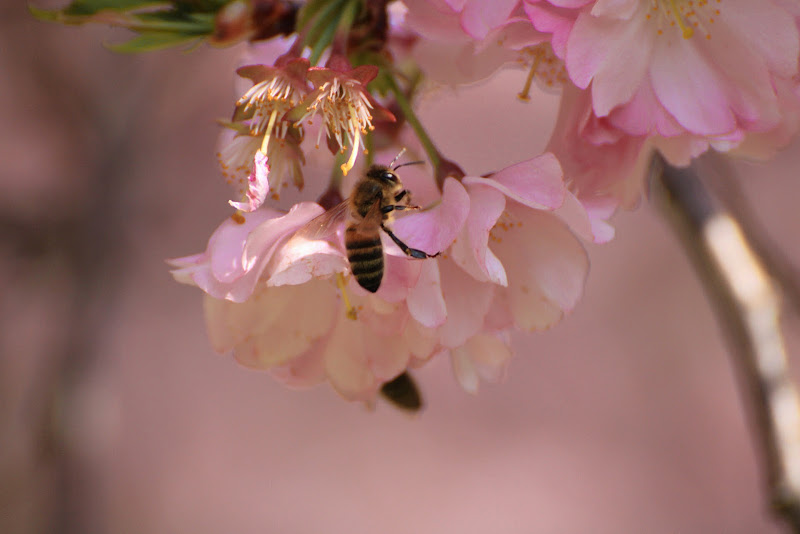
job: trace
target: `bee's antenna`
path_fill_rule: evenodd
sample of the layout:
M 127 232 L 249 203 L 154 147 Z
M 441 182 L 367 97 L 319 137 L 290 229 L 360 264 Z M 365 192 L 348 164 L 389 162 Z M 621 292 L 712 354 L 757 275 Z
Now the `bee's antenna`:
M 423 164 L 426 162 L 422 160 L 418 160 L 420 161 L 414 161 L 401 164 L 391 169 L 395 171 L 400 168 L 406 166 L 419 164 Z
M 399 153 L 397 155 L 390 163 L 388 166 L 390 169 L 394 164 L 406 151 L 406 147 L 403 147 Z

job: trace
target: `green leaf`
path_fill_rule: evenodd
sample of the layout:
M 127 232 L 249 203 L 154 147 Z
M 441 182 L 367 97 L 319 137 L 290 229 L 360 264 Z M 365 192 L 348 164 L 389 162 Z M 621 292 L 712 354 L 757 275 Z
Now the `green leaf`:
M 131 11 L 139 9 L 151 9 L 158 6 L 170 6 L 163 0 L 74 0 L 69 6 L 59 10 L 44 10 L 29 4 L 29 9 L 33 15 L 41 20 L 71 24 L 78 24 L 90 21 L 93 16 L 103 11 L 122 12 Z

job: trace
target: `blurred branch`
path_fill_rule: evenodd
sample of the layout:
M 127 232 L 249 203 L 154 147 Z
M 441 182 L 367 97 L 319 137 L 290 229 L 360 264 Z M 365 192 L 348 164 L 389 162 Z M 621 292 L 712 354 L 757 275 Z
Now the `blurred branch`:
M 747 196 L 740 183 L 736 178 L 734 169 L 729 159 L 717 153 L 710 153 L 699 160 L 701 173 L 706 178 L 705 182 L 740 224 L 753 249 L 775 282 L 779 285 L 785 299 L 796 315 L 800 316 L 800 272 L 781 249 L 770 237 L 759 222 L 748 201 Z
M 785 348 L 780 327 L 780 296 L 761 259 L 754 250 L 736 219 L 708 194 L 693 168 L 681 169 L 670 166 L 658 154 L 651 161 L 651 199 L 673 225 L 704 284 L 722 327 L 727 335 L 743 389 L 743 399 L 748 409 L 766 472 L 769 494 L 774 509 L 795 532 L 800 533 L 800 408 L 797 392 L 790 378 Z
M 64 46 L 45 32 L 30 32 L 21 22 L 1 41 L 29 43 L 8 59 L 26 74 L 17 85 L 36 89 L 29 98 L 39 115 L 46 113 L 52 130 L 69 132 L 70 153 L 76 154 L 75 163 L 68 162 L 57 169 L 60 182 L 75 180 L 87 185 L 85 195 L 77 198 L 48 195 L 37 205 L 26 205 L 17 210 L 12 197 L 7 208 L 0 207 L 0 241 L 23 257 L 34 274 L 20 283 L 37 284 L 36 276 L 51 276 L 56 268 L 66 291 L 52 297 L 59 310 L 65 310 L 60 320 L 65 333 L 52 354 L 45 355 L 49 372 L 36 375 L 35 382 L 26 387 L 21 410 L 31 423 L 37 446 L 39 467 L 51 473 L 52 486 L 42 493 L 49 494 L 48 508 L 39 511 L 45 529 L 62 534 L 98 532 L 96 514 L 90 512 L 98 506 L 92 471 L 80 436 L 82 418 L 80 397 L 101 362 L 101 340 L 106 335 L 124 272 L 127 183 L 137 160 L 137 144 L 145 134 L 141 101 L 150 97 L 139 85 L 135 64 L 120 62 L 125 76 L 116 70 L 91 77 L 64 59 L 76 49 Z M 41 273 L 32 267 L 37 265 L 58 266 Z M 114 80 L 132 79 L 121 88 Z M 25 42 L 26 33 L 35 36 Z

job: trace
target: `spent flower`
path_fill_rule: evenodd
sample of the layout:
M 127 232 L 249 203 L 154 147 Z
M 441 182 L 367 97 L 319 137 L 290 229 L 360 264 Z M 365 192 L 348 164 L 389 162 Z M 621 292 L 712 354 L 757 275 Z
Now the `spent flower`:
M 327 133 L 328 143 L 333 152 L 350 148 L 351 154 L 341 168 L 345 175 L 354 167 L 358 152 L 365 148 L 364 135 L 374 129 L 373 122 L 377 120 L 395 121 L 394 115 L 375 100 L 365 86 L 378 75 L 378 67 L 371 65 L 364 65 L 351 69 L 341 65 L 337 67 L 315 67 L 308 70 L 308 79 L 315 88 L 288 115 L 296 124 L 311 123 L 318 115 L 322 120 L 325 128 L 319 130 L 317 141 L 318 147 L 323 131 Z M 331 60 L 329 63 L 338 64 Z

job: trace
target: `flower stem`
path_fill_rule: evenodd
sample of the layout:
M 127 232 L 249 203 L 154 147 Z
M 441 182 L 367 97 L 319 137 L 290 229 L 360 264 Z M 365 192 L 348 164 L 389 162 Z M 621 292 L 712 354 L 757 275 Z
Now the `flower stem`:
M 439 167 L 442 158 L 438 150 L 433 142 L 428 135 L 424 127 L 419 120 L 416 115 L 407 96 L 397 83 L 393 76 L 385 73 L 384 78 L 387 85 L 393 94 L 406 120 L 414 131 L 426 152 L 431 164 L 435 169 Z

